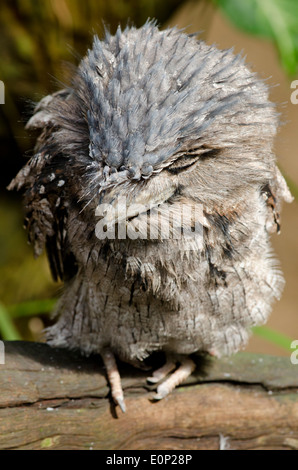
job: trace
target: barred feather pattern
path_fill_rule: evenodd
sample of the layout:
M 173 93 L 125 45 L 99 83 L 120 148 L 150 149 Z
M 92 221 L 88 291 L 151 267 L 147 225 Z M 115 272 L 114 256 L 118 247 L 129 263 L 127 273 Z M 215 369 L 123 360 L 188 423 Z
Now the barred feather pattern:
M 138 365 L 155 350 L 187 355 L 205 350 L 219 356 L 234 353 L 247 344 L 251 326 L 266 323 L 274 300 L 280 297 L 284 282 L 270 246 L 270 232 L 279 231 L 279 214 L 282 200 L 291 201 L 291 195 L 275 163 L 273 144 L 278 124 L 278 115 L 274 104 L 268 100 L 268 86 L 247 68 L 243 58 L 229 50 L 221 51 L 175 28 L 160 31 L 154 22 L 149 21 L 141 28 L 128 27 L 112 35 L 107 31 L 104 39 L 94 38 L 93 46 L 79 65 L 70 86 L 41 100 L 26 127 L 39 132 L 34 156 L 13 180 L 9 189 L 23 189 L 29 238 L 37 256 L 46 247 L 53 277 L 65 281 L 65 288 L 56 310 L 57 321 L 46 333 L 50 345 L 81 350 L 84 354 L 99 353 L 107 346 L 123 360 Z M 97 221 L 95 213 L 98 204 L 113 204 L 119 197 L 126 197 L 127 205 L 149 202 L 150 208 L 126 220 L 126 226 L 137 227 L 144 238 L 118 240 L 99 240 L 94 233 Z M 202 239 L 189 246 L 184 237 L 163 240 L 159 231 L 156 240 L 146 239 L 149 212 L 151 223 L 157 227 L 171 210 L 175 220 L 181 206 L 202 208 Z

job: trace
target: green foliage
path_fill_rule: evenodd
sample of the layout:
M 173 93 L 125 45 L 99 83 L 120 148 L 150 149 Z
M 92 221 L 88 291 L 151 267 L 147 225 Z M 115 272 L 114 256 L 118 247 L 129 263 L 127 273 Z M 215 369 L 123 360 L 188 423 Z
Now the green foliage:
M 261 327 L 254 327 L 253 329 L 253 333 L 258 336 L 268 341 L 273 344 L 282 348 L 288 351 L 292 351 L 291 344 L 294 340 L 285 335 L 269 328 L 264 326 Z
M 214 0 L 215 2 L 236 26 L 251 34 L 268 38 L 273 40 L 279 52 L 281 61 L 284 68 L 289 75 L 293 75 L 297 72 L 298 60 L 298 0 Z
M 54 283 L 51 278 L 49 269 L 45 254 L 34 260 L 32 247 L 28 245 L 26 232 L 22 229 L 23 219 L 23 215 L 20 201 L 16 202 L 0 196 L 0 280 L 0 301 L 5 305 L 17 304 L 28 300 L 48 298 L 55 295 L 59 286 Z
M 56 304 L 56 299 L 47 299 L 43 300 L 31 301 L 24 302 L 7 307 L 7 310 L 11 318 L 15 318 L 15 319 L 23 317 L 28 317 L 38 315 L 41 313 L 50 313 L 54 308 Z
M 9 313 L 5 307 L 1 304 L 0 305 L 0 337 L 1 337 L 5 340 L 19 340 L 22 338 L 21 337 L 12 320 Z
M 298 200 L 298 185 L 290 178 L 283 173 L 283 175 L 285 178 L 292 195 L 294 197 L 297 202 Z
M 47 300 L 42 300 L 23 302 L 9 306 L 5 306 L 0 303 L 0 338 L 1 338 L 7 341 L 10 340 L 19 340 L 24 339 L 16 327 L 14 321 L 25 317 L 29 318 L 43 314 L 48 314 L 53 311 L 56 303 L 56 299 L 45 299 Z

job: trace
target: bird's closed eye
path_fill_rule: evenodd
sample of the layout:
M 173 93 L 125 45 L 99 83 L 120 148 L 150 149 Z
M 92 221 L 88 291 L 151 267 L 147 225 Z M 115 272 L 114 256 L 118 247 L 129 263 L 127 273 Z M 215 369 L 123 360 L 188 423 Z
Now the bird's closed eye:
M 200 159 L 200 155 L 183 155 L 173 162 L 167 169 L 170 173 L 177 173 L 181 171 L 183 171 L 190 168 Z
M 204 160 L 216 157 L 220 153 L 220 149 L 208 149 L 201 147 L 201 148 L 190 151 L 178 157 L 166 170 L 175 174 L 182 171 L 189 169 L 193 166 L 200 160 Z

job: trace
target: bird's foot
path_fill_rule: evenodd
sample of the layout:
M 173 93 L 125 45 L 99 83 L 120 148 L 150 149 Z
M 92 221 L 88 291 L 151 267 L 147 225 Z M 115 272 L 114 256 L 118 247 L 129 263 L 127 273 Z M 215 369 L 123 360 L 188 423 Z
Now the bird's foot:
M 194 371 L 196 366 L 193 360 L 188 357 L 176 358 L 172 356 L 169 356 L 165 364 L 157 370 L 153 372 L 152 376 L 147 378 L 147 381 L 152 384 L 156 384 L 164 379 L 165 379 L 161 384 L 157 386 L 157 391 L 153 398 L 155 400 L 161 400 L 172 392 L 174 388 L 186 380 L 192 373 Z M 115 404 L 119 406 L 123 413 L 126 409 L 120 376 L 114 354 L 109 348 L 105 348 L 101 353 L 102 358 L 106 369 L 108 381 L 111 388 L 111 394 Z M 178 363 L 180 365 L 176 368 Z
M 112 352 L 108 347 L 101 352 L 101 356 L 103 360 L 106 370 L 108 379 L 111 389 L 111 394 L 114 401 L 119 406 L 123 413 L 126 411 L 126 408 L 124 400 L 124 396 L 121 383 L 121 379 L 113 352 Z
M 207 351 L 209 355 L 213 357 L 218 358 L 220 357 L 220 355 L 216 349 L 210 349 Z
M 159 382 L 168 376 L 169 373 L 176 369 L 177 363 L 172 357 L 167 357 L 166 363 L 160 368 L 154 371 L 152 375 L 152 376 L 147 378 L 147 381 L 152 384 L 155 384 Z
M 157 383 L 164 379 L 165 379 L 157 388 L 157 393 L 153 397 L 154 400 L 161 400 L 173 391 L 175 387 L 185 381 L 192 373 L 195 369 L 196 366 L 193 360 L 188 357 L 178 358 L 180 359 L 175 361 L 174 357 L 169 357 L 164 365 L 159 369 L 154 372 L 152 376 L 146 380 L 150 383 Z M 170 376 L 169 374 L 176 368 L 178 361 L 180 365 Z

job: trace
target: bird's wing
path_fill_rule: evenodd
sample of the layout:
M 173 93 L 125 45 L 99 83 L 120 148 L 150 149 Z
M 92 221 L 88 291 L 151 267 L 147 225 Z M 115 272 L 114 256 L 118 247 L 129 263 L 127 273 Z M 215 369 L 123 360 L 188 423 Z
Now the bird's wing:
M 24 191 L 25 217 L 25 225 L 27 229 L 29 242 L 33 245 L 35 256 L 39 256 L 45 247 L 48 256 L 52 274 L 55 281 L 59 278 L 64 280 L 72 276 L 76 269 L 74 256 L 68 247 L 66 226 L 68 215 L 68 208 L 66 202 L 67 183 L 64 176 L 65 164 L 64 159 L 56 151 L 52 136 L 53 131 L 57 126 L 55 114 L 50 111 L 61 103 L 69 98 L 70 94 L 69 90 L 63 90 L 43 98 L 36 107 L 33 115 L 27 124 L 26 129 L 39 131 L 39 135 L 33 156 L 12 181 L 8 187 L 9 190 L 15 189 Z
M 267 204 L 268 212 L 268 217 L 266 227 L 269 232 L 280 232 L 280 214 L 282 202 L 283 200 L 290 203 L 294 199 L 290 192 L 290 191 L 284 178 L 277 166 L 275 166 L 274 175 L 270 182 L 263 188 L 263 194 L 265 198 Z

